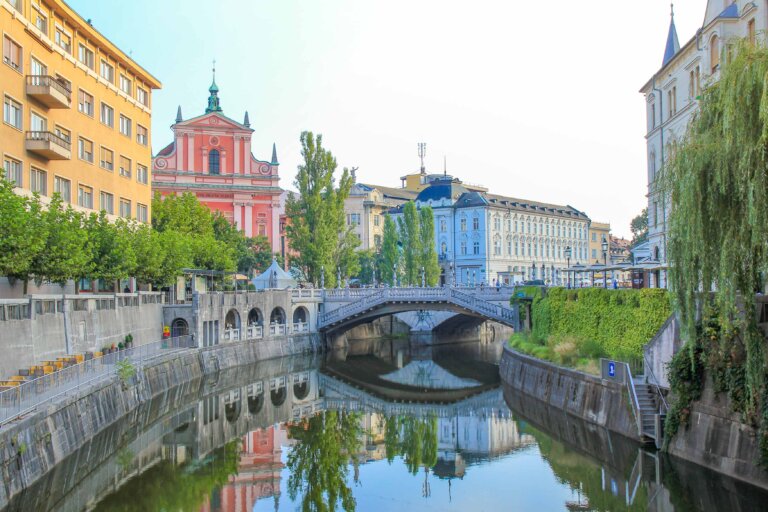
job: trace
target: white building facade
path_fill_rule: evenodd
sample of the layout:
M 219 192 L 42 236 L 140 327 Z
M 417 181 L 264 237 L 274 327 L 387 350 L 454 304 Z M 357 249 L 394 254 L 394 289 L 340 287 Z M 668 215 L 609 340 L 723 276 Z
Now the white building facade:
M 649 287 L 667 287 L 666 271 L 667 223 L 670 208 L 669 201 L 657 191 L 656 180 L 674 144 L 684 138 L 691 117 L 696 111 L 702 89 L 718 79 L 722 61 L 726 58 L 728 46 L 737 38 L 748 38 L 753 41 L 768 28 L 768 2 L 740 0 L 708 0 L 702 27 L 682 48 L 679 44 L 673 14 L 671 20 L 661 67 L 640 90 L 646 99 L 647 127 L 646 141 L 647 145 L 648 218 L 650 255 L 649 262 L 656 265 L 656 270 L 650 273 Z

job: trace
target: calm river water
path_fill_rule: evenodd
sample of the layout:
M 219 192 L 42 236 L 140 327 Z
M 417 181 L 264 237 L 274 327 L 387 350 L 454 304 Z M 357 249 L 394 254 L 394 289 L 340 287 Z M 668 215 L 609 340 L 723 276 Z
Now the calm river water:
M 124 511 L 195 511 L 350 510 L 370 511 L 441 510 L 590 511 L 650 510 L 671 511 L 743 511 L 768 509 L 768 494 L 692 465 L 670 458 L 593 427 L 502 388 L 498 373 L 499 344 L 477 343 L 413 349 L 407 340 L 372 342 L 357 353 L 274 360 L 189 383 L 145 405 L 62 464 L 5 510 Z

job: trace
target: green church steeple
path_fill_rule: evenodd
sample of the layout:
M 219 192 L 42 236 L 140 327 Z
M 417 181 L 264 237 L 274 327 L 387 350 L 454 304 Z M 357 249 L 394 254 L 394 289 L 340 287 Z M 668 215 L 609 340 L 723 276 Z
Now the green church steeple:
M 215 112 L 222 112 L 218 96 L 219 89 L 215 81 L 215 59 L 213 62 L 213 78 L 211 86 L 209 88 L 209 92 L 208 105 L 205 111 L 206 113 Z

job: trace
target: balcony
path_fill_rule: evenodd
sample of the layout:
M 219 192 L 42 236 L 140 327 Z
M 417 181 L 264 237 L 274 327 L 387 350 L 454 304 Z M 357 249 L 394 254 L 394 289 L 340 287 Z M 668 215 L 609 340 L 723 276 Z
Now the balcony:
M 71 159 L 71 145 L 69 141 L 53 133 L 45 131 L 28 131 L 26 134 L 26 150 L 41 156 L 50 160 L 66 160 Z
M 50 108 L 71 108 L 71 90 L 65 85 L 54 77 L 45 75 L 27 75 L 26 80 L 26 93 Z

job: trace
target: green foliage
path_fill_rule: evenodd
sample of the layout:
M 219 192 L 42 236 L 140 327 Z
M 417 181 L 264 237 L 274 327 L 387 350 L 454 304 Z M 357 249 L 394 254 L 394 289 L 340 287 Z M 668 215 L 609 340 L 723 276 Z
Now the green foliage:
M 379 271 L 381 277 L 381 281 L 393 287 L 396 283 L 395 267 L 401 267 L 400 258 L 400 254 L 398 248 L 398 235 L 397 228 L 394 221 L 391 216 L 387 215 L 385 217 Z
M 84 227 L 88 234 L 88 242 L 90 257 L 88 276 L 97 279 L 102 279 L 108 282 L 112 282 L 132 276 L 136 271 L 137 260 L 134 248 L 133 238 L 134 234 L 132 226 L 120 218 L 113 223 L 108 220 L 104 211 L 99 214 L 92 214 L 85 220 Z
M 425 269 L 425 280 L 427 286 L 435 286 L 439 283 L 440 269 L 438 262 L 437 252 L 435 246 L 435 235 L 434 216 L 432 208 L 428 206 L 420 208 L 419 215 L 421 240 L 420 243 L 421 250 L 420 261 L 420 267 Z
M 421 467 L 432 468 L 437 464 L 438 422 L 434 416 L 423 418 L 408 416 L 392 416 L 385 419 L 385 438 L 387 458 L 390 463 L 396 455 L 403 456 L 406 466 L 411 473 L 415 475 Z
M 646 241 L 648 237 L 648 212 L 646 207 L 641 211 L 642 212 L 631 220 L 630 228 L 633 235 L 631 244 L 634 247 Z
M 340 268 L 342 276 L 356 275 L 359 269 L 355 248 L 359 245 L 359 241 L 352 231 L 352 227 L 345 224 L 344 201 L 348 198 L 353 182 L 348 170 L 344 168 L 337 187 L 334 176 L 337 165 L 335 157 L 322 146 L 322 135 L 315 136 L 311 131 L 301 133 L 302 154 L 304 161 L 300 166 L 294 183 L 299 195 L 290 194 L 286 204 L 286 212 L 290 221 L 285 228 L 290 247 L 299 254 L 292 259 L 292 264 L 300 279 L 312 282 L 316 285 L 320 282 L 321 268 L 325 268 L 325 284 L 332 287 L 336 285 L 336 269 Z
M 347 484 L 348 463 L 351 457 L 356 464 L 358 454 L 361 448 L 361 438 L 363 431 L 361 427 L 361 415 L 357 413 L 334 411 L 327 411 L 311 418 L 302 420 L 289 426 L 288 433 L 296 442 L 287 459 L 287 466 L 290 471 L 288 486 L 289 497 L 294 500 L 300 492 L 302 496 L 302 510 L 334 510 L 339 501 L 343 509 L 348 512 L 355 510 L 356 502 L 351 489 Z
M 4 179 L 0 179 L 0 239 L 0 275 L 21 279 L 27 281 L 33 272 L 33 263 L 43 249 L 47 235 L 45 226 L 40 220 L 40 203 L 38 197 L 28 198 L 14 193 L 14 187 L 13 183 Z
M 134 364 L 127 358 L 118 361 L 116 364 L 117 373 L 122 382 L 125 384 L 130 380 L 136 375 L 136 368 Z
M 89 234 L 84 228 L 84 222 L 82 214 L 74 211 L 71 206 L 64 208 L 60 196 L 56 193 L 46 209 L 37 211 L 45 227 L 45 242 L 43 250 L 36 254 L 31 270 L 36 279 L 40 281 L 47 281 L 64 285 L 69 279 L 76 280 L 86 277 L 92 268 L 92 254 L 89 247 Z
M 414 202 L 410 201 L 404 204 L 402 217 L 398 218 L 399 235 L 403 250 L 403 261 L 404 265 L 403 274 L 404 284 L 409 285 L 413 285 L 420 282 L 420 274 L 422 247 L 421 227 L 419 215 Z
M 373 248 L 357 252 L 360 269 L 358 276 L 361 284 L 368 285 L 373 284 L 374 270 L 376 272 L 378 256 Z M 380 281 L 381 275 L 377 276 L 377 281 Z
M 671 314 L 671 307 L 667 291 L 658 289 L 626 290 L 608 290 L 600 288 L 569 290 L 562 288 L 551 288 L 545 297 L 538 292 L 527 292 L 539 295 L 533 298 L 531 339 L 537 343 L 551 342 L 550 337 L 559 342 L 566 338 L 572 339 L 580 348 L 580 354 L 602 354 L 614 358 L 624 359 L 642 356 L 643 347 L 654 335 Z

